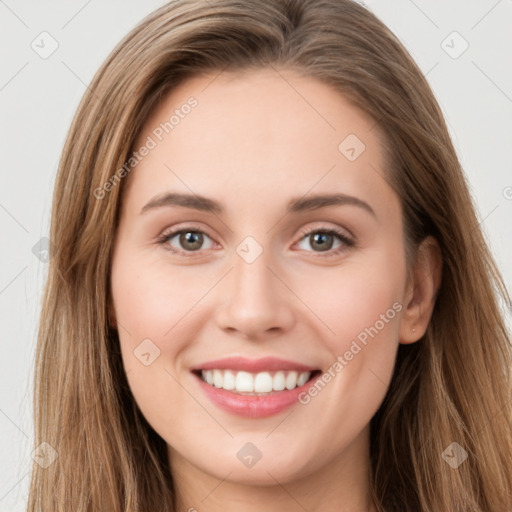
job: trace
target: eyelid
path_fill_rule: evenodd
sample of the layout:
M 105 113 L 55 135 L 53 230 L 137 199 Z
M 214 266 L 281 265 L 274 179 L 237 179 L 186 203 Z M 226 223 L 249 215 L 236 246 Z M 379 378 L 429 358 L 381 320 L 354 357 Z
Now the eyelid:
M 180 224 L 171 228 L 167 228 L 158 235 L 155 242 L 158 246 L 162 246 L 163 249 L 173 254 L 187 258 L 194 258 L 202 255 L 207 249 L 200 249 L 196 251 L 188 251 L 172 247 L 169 242 L 173 238 L 183 232 L 196 232 L 207 236 L 212 241 L 212 245 L 218 245 L 214 238 L 209 234 L 208 230 L 192 222 Z
M 159 239 L 170 236 L 170 235 L 174 235 L 183 231 L 189 231 L 200 232 L 207 235 L 212 238 L 207 229 L 200 225 L 193 222 L 185 222 L 174 226 L 171 228 L 167 228 L 161 232 L 161 233 L 158 237 Z
M 349 229 L 335 225 L 331 226 L 325 223 L 320 223 L 319 225 L 315 225 L 310 227 L 301 228 L 299 234 L 300 238 L 298 239 L 301 240 L 305 236 L 317 232 L 332 232 L 355 243 L 355 237 Z
M 335 257 L 355 246 L 356 242 L 355 237 L 349 231 L 339 227 L 331 227 L 324 224 L 324 225 L 310 227 L 301 229 L 299 239 L 293 244 L 295 245 L 314 233 L 326 233 L 338 237 L 342 244 L 341 246 L 335 249 L 330 249 L 326 251 L 307 251 L 305 252 L 317 254 L 315 257 L 325 257 L 323 258 Z
M 337 227 L 331 227 L 322 223 L 322 225 L 304 228 L 299 231 L 298 239 L 292 244 L 295 245 L 303 240 L 308 236 L 318 232 L 323 233 L 330 234 L 338 238 L 342 242 L 342 246 L 335 249 L 330 249 L 324 252 L 320 251 L 305 251 L 316 254 L 321 257 L 335 256 L 355 245 L 355 238 L 349 230 Z M 178 234 L 189 231 L 192 232 L 197 232 L 205 235 L 216 244 L 214 237 L 210 235 L 208 231 L 202 227 L 189 222 L 189 223 L 164 230 L 157 238 L 157 243 L 164 245 Z M 199 255 L 205 251 L 205 249 L 200 249 L 196 251 L 188 251 L 167 247 L 164 248 L 173 253 L 186 255 L 186 257 L 192 257 Z

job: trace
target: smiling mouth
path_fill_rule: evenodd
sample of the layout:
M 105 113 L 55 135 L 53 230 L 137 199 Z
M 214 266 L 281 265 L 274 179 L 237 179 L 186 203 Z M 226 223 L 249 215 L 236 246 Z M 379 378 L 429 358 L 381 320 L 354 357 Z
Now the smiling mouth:
M 269 395 L 285 391 L 291 391 L 306 384 L 319 374 L 321 370 L 307 371 L 284 370 L 272 371 L 266 371 L 254 373 L 229 369 L 209 369 L 207 370 L 194 370 L 193 373 L 204 382 L 215 388 L 222 389 L 238 394 L 259 396 L 264 395 Z

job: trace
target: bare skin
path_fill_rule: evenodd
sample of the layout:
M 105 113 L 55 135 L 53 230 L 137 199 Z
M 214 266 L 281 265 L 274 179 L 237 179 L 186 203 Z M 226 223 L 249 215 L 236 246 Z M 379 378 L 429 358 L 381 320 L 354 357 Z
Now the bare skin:
M 409 279 L 406 269 L 400 199 L 385 179 L 380 133 L 374 123 L 327 85 L 289 70 L 268 69 L 237 74 L 221 73 L 194 78 L 171 92 L 152 113 L 135 146 L 140 148 L 151 136 L 157 143 L 128 176 L 112 263 L 112 324 L 118 328 L 124 365 L 133 395 L 149 423 L 167 443 L 171 468 L 178 491 L 177 509 L 214 512 L 291 511 L 376 512 L 369 488 L 369 424 L 388 390 L 399 343 L 416 343 L 426 331 L 440 277 L 435 240 L 429 239 L 420 248 Z M 205 362 L 235 355 L 251 359 L 271 356 L 309 365 L 332 375 L 324 387 L 275 415 L 250 419 L 222 410 L 205 395 L 200 379 L 190 371 Z M 213 212 L 166 204 L 143 207 L 169 191 L 204 196 L 221 203 L 223 212 Z M 359 200 L 302 211 L 286 211 L 290 200 L 335 192 Z M 198 104 L 158 141 L 153 131 L 193 96 Z M 133 353 L 145 338 L 160 350 L 159 355 L 150 365 L 143 364 Z M 248 468 L 236 454 L 249 442 L 262 454 L 257 463 Z M 352 133 L 366 146 L 362 153 L 350 138 L 348 147 L 338 145 Z M 240 247 L 250 252 L 263 250 L 250 264 L 241 255 Z M 179 228 L 197 235 L 189 239 L 168 233 Z M 324 232 L 336 228 L 343 238 Z

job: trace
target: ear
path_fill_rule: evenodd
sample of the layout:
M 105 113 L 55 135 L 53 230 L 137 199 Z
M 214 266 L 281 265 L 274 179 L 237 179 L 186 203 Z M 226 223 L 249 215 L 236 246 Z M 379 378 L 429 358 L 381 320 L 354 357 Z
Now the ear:
M 432 315 L 438 291 L 441 283 L 442 265 L 442 256 L 440 247 L 435 237 L 429 236 L 422 241 L 417 249 L 414 262 L 408 278 L 406 289 L 403 313 L 401 318 L 400 333 L 400 343 L 409 344 L 418 341 L 425 333 Z

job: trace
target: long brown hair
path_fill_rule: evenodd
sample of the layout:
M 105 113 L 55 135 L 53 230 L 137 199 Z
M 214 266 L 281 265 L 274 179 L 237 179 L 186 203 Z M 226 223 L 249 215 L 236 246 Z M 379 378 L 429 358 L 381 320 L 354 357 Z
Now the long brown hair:
M 402 202 L 408 255 L 427 234 L 438 238 L 443 258 L 442 282 L 427 334 L 417 343 L 400 346 L 389 392 L 371 424 L 371 488 L 379 511 L 386 512 L 503 512 L 512 510 L 512 474 L 511 347 L 500 310 L 500 297 L 509 305 L 510 299 L 483 238 L 465 179 L 439 107 L 422 73 L 395 36 L 373 14 L 351 0 L 261 0 L 246 2 L 234 0 L 178 0 L 167 4 L 147 17 L 116 47 L 95 76 L 78 109 L 64 147 L 55 186 L 50 234 L 52 246 L 37 346 L 34 401 L 35 447 L 44 442 L 55 450 L 56 459 L 46 468 L 34 462 L 28 511 L 174 511 L 174 493 L 165 444 L 142 416 L 128 387 L 121 360 L 118 333 L 108 325 L 110 263 L 124 179 L 111 180 L 129 157 L 136 137 L 155 104 L 181 81 L 204 72 L 270 67 L 289 68 L 333 86 L 354 105 L 371 116 L 384 135 L 383 146 L 387 156 L 387 176 Z M 469 457 L 455 470 L 442 455 L 459 444 Z M 98 193 L 109 181 L 108 194 Z

